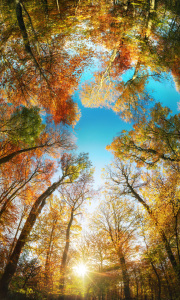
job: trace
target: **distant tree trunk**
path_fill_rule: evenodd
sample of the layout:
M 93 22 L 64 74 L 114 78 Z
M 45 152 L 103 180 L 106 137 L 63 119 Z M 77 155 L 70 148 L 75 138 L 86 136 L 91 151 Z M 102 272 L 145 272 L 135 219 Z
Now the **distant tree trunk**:
M 64 293 L 65 281 L 65 277 L 67 262 L 67 258 L 69 249 L 70 239 L 70 231 L 73 220 L 74 214 L 74 210 L 72 207 L 71 212 L 70 218 L 66 231 L 66 241 L 61 262 L 60 271 L 61 276 L 60 281 L 60 292 L 61 294 L 59 299 L 64 299 Z
M 152 261 L 150 262 L 156 276 L 158 281 L 158 298 L 156 299 L 161 300 L 161 280 L 159 275 Z
M 148 39 L 149 39 L 149 36 L 150 38 L 153 22 L 153 16 L 155 13 L 156 5 L 156 1 L 154 0 L 149 0 L 149 9 L 147 11 L 147 22 L 145 26 L 146 30 L 145 31 L 145 38 Z
M 119 252 L 120 253 L 118 253 L 120 261 L 121 268 L 122 272 L 123 282 L 124 288 L 124 292 L 125 300 L 130 300 L 131 298 L 130 294 L 129 279 L 129 275 L 127 270 L 126 265 L 125 259 L 121 248 Z
M 157 300 L 161 300 L 161 279 L 153 262 L 153 260 L 151 256 L 149 254 L 149 249 L 148 245 L 146 241 L 146 237 L 144 235 L 144 241 L 146 245 L 148 258 L 154 272 L 157 278 L 158 282 L 158 295 Z M 151 288 L 152 292 L 152 299 L 153 297 L 153 291 Z M 156 292 L 156 289 L 155 290 Z
M 165 279 L 168 291 L 169 295 L 169 299 L 172 300 L 173 299 L 173 295 L 171 286 L 168 279 L 166 272 L 162 263 L 161 262 L 161 267 L 164 274 Z
M 16 4 L 16 15 L 23 39 L 24 45 L 26 50 L 30 55 L 34 62 L 36 67 L 39 70 L 40 76 L 41 74 L 46 83 L 48 87 L 48 88 L 52 89 L 51 88 L 45 75 L 39 63 L 33 53 L 31 48 L 28 35 L 24 21 L 22 11 L 22 5 L 20 0 L 15 0 Z
M 8 257 L 8 262 L 10 258 L 14 248 L 16 241 L 20 228 L 22 222 L 24 217 L 24 210 L 23 212 L 20 219 L 16 232 L 11 246 L 10 249 Z
M 59 13 L 60 15 L 60 13 L 59 0 L 56 0 L 57 6 L 57 8 Z
M 30 53 L 31 53 L 31 49 L 28 36 L 27 32 L 23 18 L 22 13 L 22 9 L 21 2 L 19 0 L 15 0 L 16 4 L 16 14 L 18 22 L 22 35 L 26 51 Z
M 59 187 L 63 180 L 65 176 L 63 176 L 55 183 L 54 183 L 40 196 L 38 198 L 35 202 L 30 212 L 19 237 L 12 253 L 10 256 L 4 272 L 1 278 L 0 283 L 0 298 L 1 300 L 5 300 L 7 299 L 8 287 L 14 274 L 16 270 L 18 261 L 22 250 L 34 225 L 37 218 L 41 212 L 46 202 L 46 199 Z
M 150 0 L 150 13 L 154 11 L 156 2 L 155 0 Z
M 139 298 L 139 286 L 137 274 L 135 269 L 133 267 L 133 272 L 135 276 L 136 292 L 136 300 L 140 299 Z
M 53 222 L 51 231 L 50 236 L 49 243 L 46 256 L 45 269 L 45 285 L 47 289 L 48 292 L 50 289 L 50 259 L 52 251 L 53 235 L 55 228 L 57 220 L 58 219 L 54 219 Z
M 47 18 L 48 20 L 49 15 L 49 11 L 48 4 L 47 0 L 41 0 L 41 1 L 43 8 L 46 20 Z

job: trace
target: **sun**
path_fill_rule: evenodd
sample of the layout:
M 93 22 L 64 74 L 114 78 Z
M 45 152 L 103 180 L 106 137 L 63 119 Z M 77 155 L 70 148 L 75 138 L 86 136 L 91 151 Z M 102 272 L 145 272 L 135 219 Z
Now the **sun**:
M 83 277 L 88 271 L 87 266 L 85 264 L 81 263 L 79 264 L 78 265 L 74 267 L 74 270 L 78 275 Z

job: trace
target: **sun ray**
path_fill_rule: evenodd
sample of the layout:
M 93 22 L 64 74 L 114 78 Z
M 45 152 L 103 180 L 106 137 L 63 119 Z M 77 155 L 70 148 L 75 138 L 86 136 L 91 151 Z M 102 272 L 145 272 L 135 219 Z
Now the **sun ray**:
M 79 264 L 74 267 L 75 274 L 76 272 L 78 275 L 83 277 L 88 271 L 88 269 L 86 265 L 82 263 Z

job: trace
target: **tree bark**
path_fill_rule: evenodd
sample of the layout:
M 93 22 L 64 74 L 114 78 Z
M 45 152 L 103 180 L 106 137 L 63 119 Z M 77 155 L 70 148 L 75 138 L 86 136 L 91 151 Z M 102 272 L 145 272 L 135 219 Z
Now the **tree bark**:
M 60 283 L 60 292 L 61 294 L 59 299 L 63 299 L 64 295 L 65 276 L 65 275 L 67 263 L 67 257 L 69 248 L 70 240 L 70 231 L 73 220 L 74 215 L 74 211 L 72 207 L 71 211 L 71 215 L 70 218 L 66 231 L 66 241 L 61 262 L 60 271 L 61 276 Z
M 48 19 L 49 17 L 49 11 L 48 4 L 47 0 L 41 0 L 41 1 L 45 15 L 45 18 Z
M 23 153 L 30 151 L 32 151 L 38 149 L 48 147 L 50 147 L 56 144 L 54 143 L 50 144 L 44 144 L 36 146 L 23 149 L 19 150 L 16 151 L 1 158 L 0 159 L 0 165 L 8 162 L 15 157 L 15 156 L 20 154 Z
M 123 279 L 124 291 L 125 300 L 130 300 L 131 298 L 130 294 L 129 279 L 129 275 L 127 271 L 126 264 L 124 256 L 122 252 L 122 250 L 120 250 L 119 252 L 120 266 L 121 264 L 122 275 Z
M 26 51 L 29 53 L 31 53 L 31 49 L 28 36 L 27 32 L 23 18 L 22 12 L 22 8 L 21 4 L 19 0 L 16 0 L 16 14 L 18 22 L 22 35 Z
M 45 269 L 45 285 L 48 291 L 50 289 L 50 285 L 49 287 L 50 281 L 50 260 L 52 249 L 53 240 L 53 236 L 56 225 L 57 219 L 54 219 L 53 221 L 52 228 L 51 230 L 49 243 L 46 256 Z
M 47 79 L 42 69 L 32 51 L 30 44 L 28 35 L 24 21 L 22 11 L 22 5 L 20 0 L 16 0 L 16 15 L 23 39 L 24 44 L 25 48 L 25 49 L 30 55 L 34 62 L 36 66 L 39 71 L 40 75 L 42 75 L 42 76 L 46 83 L 48 87 L 49 88 L 51 89 Z
M 13 251 L 9 258 L 9 260 L 5 268 L 5 270 L 1 278 L 0 283 L 0 298 L 1 300 L 5 300 L 7 299 L 8 287 L 14 274 L 16 270 L 18 261 L 22 250 L 35 223 L 37 218 L 41 212 L 46 202 L 46 200 L 62 183 L 65 177 L 64 174 L 58 181 L 54 183 L 48 188 L 47 188 L 45 192 L 39 196 L 33 205 L 31 210 L 24 225 Z
M 151 265 L 157 278 L 158 282 L 158 299 L 156 300 L 161 300 L 161 280 L 159 275 L 151 259 L 150 261 Z

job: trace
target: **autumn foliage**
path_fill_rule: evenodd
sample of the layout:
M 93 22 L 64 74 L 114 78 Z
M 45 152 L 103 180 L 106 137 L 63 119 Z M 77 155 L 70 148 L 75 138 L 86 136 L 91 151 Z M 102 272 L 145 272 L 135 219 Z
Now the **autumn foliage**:
M 1 0 L 0 31 L 1 35 L 0 46 L 1 55 L 0 72 L 1 90 L 0 105 L 0 300 L 54 299 L 123 300 L 180 300 L 180 189 L 180 114 L 170 110 L 168 106 L 163 105 L 163 99 L 156 100 L 154 94 L 150 89 L 149 83 L 156 82 L 164 83 L 164 79 L 174 81 L 176 92 L 180 91 L 179 50 L 180 8 L 178 0 L 158 0 L 141 1 L 137 0 L 107 1 L 23 0 Z M 94 170 L 87 153 L 76 153 L 74 133 L 81 114 L 76 101 L 80 95 L 82 105 L 87 107 L 112 109 L 118 116 L 132 125 L 131 130 L 122 130 L 107 147 L 114 157 L 112 163 L 105 167 L 102 173 L 104 185 L 98 190 L 94 190 L 93 183 Z M 95 70 L 93 74 L 85 76 L 89 68 Z

